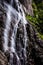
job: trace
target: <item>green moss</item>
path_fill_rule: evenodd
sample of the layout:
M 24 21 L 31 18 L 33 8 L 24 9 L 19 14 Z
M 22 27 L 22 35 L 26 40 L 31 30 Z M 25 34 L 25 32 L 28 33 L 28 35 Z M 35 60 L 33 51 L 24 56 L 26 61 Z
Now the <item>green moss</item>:
M 43 34 L 38 33 L 38 37 L 42 39 L 43 41 Z
M 40 27 L 38 26 L 39 22 L 36 20 L 38 19 L 29 15 L 26 15 L 26 19 L 37 29 L 38 33 L 38 37 L 42 39 L 43 39 L 43 34 L 41 34 L 39 30 L 40 30 Z
M 38 23 L 36 18 L 29 15 L 26 15 L 26 19 L 30 21 L 30 23 L 36 27 L 37 25 L 35 24 L 39 24 Z
M 43 38 L 43 2 L 40 2 L 40 3 L 37 1 L 33 0 L 33 3 L 32 4 L 34 16 L 26 15 L 26 19 L 30 21 L 30 22 L 37 30 L 39 34 L 38 35 L 42 40 Z M 36 2 L 37 2 L 37 3 L 36 4 Z

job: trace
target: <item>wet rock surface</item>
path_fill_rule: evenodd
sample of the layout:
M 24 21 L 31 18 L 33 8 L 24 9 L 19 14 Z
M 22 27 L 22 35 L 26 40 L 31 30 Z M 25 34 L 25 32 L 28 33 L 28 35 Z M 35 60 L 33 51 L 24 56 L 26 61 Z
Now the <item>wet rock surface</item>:
M 27 27 L 28 39 L 28 46 L 27 50 L 30 52 L 27 53 L 28 57 L 28 64 L 31 65 L 43 65 L 43 40 L 39 39 L 39 36 L 38 38 L 37 33 L 34 27 L 29 23 L 28 22 Z
M 1 50 L 0 52 L 0 65 L 9 65 L 7 58 L 3 52 Z
M 26 51 L 27 59 L 26 60 L 25 59 L 25 58 L 24 55 L 24 48 L 23 50 L 24 46 L 23 38 L 24 36 L 24 32 L 23 34 L 24 30 L 23 26 L 20 22 L 18 25 L 18 26 L 16 38 L 16 47 L 15 45 L 16 49 L 16 50 L 21 62 L 21 65 L 24 65 L 22 64 L 26 65 L 39 65 L 43 65 L 43 40 L 40 40 L 37 35 L 37 33 L 35 29 L 30 23 L 26 24 L 27 36 L 29 37 L 27 38 Z M 8 65 L 10 54 L 9 52 L 11 51 L 8 51 L 4 53 L 3 50 L 3 44 L 4 42 L 3 37 L 3 33 L 5 26 L 6 14 L 6 10 L 5 12 L 3 8 L 0 8 L 0 51 L 1 49 L 0 54 L 0 65 Z M 9 45 L 8 45 L 10 48 L 10 44 L 11 38 L 10 37 L 12 34 L 14 27 L 15 23 L 13 22 L 14 20 L 11 21 L 14 23 L 11 23 L 11 29 L 9 33 L 9 39 L 8 37 L 9 41 Z M 11 53 L 15 56 L 14 57 L 13 61 L 14 65 L 19 65 L 17 63 L 17 61 L 18 63 L 17 58 L 15 53 Z M 26 64 L 25 63 L 23 60 L 21 59 L 24 59 L 25 61 L 27 62 L 26 63 Z M 21 48 L 22 46 L 22 50 L 21 52 Z M 21 54 L 19 53 L 22 52 Z M 20 43 L 19 41 L 20 39 Z M 18 44 L 19 42 L 19 46 Z M 1 6 L 0 5 L 0 7 L 1 7 Z M 7 57 L 7 58 L 6 59 L 6 57 Z M 23 62 L 24 62 L 24 63 L 23 63 Z
M 33 13 L 32 4 L 32 0 L 19 0 L 26 8 L 28 14 L 29 11 L 29 15 L 31 15 L 32 17 Z

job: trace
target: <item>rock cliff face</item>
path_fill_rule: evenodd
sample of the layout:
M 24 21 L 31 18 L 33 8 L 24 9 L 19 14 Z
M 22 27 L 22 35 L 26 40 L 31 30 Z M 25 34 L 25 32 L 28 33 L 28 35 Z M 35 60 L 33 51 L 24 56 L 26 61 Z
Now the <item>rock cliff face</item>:
M 29 13 L 32 17 L 33 13 L 32 4 L 32 0 L 18 0 L 26 7 L 26 11 L 27 9 Z
M 14 64 L 13 65 L 19 65 L 19 64 L 17 64 L 17 62 L 20 63 L 17 61 L 17 58 L 19 56 L 21 63 L 20 65 L 43 65 L 43 41 L 38 38 L 37 33 L 34 27 L 30 23 L 28 23 L 24 25 L 26 26 L 27 36 L 29 36 L 27 37 L 27 44 L 26 44 L 26 60 L 25 60 L 25 55 L 24 55 L 25 53 L 24 53 L 25 49 L 23 49 L 24 48 L 24 43 L 23 43 L 24 41 L 23 41 L 24 33 L 23 33 L 24 32 L 24 27 L 23 27 L 22 21 L 24 21 L 22 20 L 22 21 L 20 19 L 19 24 L 18 23 L 17 34 L 16 34 L 16 42 L 15 43 L 17 44 L 15 46 L 17 54 L 13 53 L 14 57 L 13 57 L 13 62 Z M 3 43 L 4 43 L 3 37 L 5 36 L 3 35 L 4 29 L 5 29 L 5 22 L 6 22 L 7 14 L 6 14 L 6 9 L 4 10 L 3 5 L 2 4 L 0 4 L 0 49 L 1 51 L 0 51 L 0 65 L 8 65 L 8 64 L 10 65 L 8 62 L 9 62 L 9 58 L 10 58 L 10 51 L 4 52 L 4 50 L 3 50 Z M 9 43 L 8 46 L 11 46 L 10 42 L 11 43 L 11 36 L 12 36 L 13 29 L 15 24 L 15 18 L 14 18 L 14 15 L 12 16 L 12 19 L 11 19 L 11 24 L 10 23 L 11 27 L 9 27 L 10 28 L 10 31 L 7 30 L 9 34 L 9 37 L 8 37 L 8 42 Z M 14 6 L 16 8 L 16 6 Z M 18 21 L 16 21 L 17 23 Z M 13 37 L 13 39 L 15 38 Z M 7 39 L 7 36 L 6 39 Z M 20 22 L 21 21 L 21 23 Z M 15 33 L 15 31 L 14 32 Z M 18 44 L 18 43 L 20 43 Z M 17 55 L 18 54 L 18 56 Z M 17 10 L 18 11 L 18 10 Z M 6 43 L 7 43 L 7 42 Z M 17 57 L 16 56 L 17 56 Z M 12 59 L 12 58 L 11 59 Z M 23 60 L 24 59 L 24 60 Z M 25 61 L 25 62 L 24 62 Z
M 28 44 L 29 42 L 28 47 L 28 52 L 29 50 L 28 59 L 28 64 L 33 65 L 43 65 L 43 41 L 42 41 L 38 38 L 37 33 L 34 27 L 29 23 L 30 24 L 26 25 L 30 27 L 27 27 L 27 29 L 29 41 Z

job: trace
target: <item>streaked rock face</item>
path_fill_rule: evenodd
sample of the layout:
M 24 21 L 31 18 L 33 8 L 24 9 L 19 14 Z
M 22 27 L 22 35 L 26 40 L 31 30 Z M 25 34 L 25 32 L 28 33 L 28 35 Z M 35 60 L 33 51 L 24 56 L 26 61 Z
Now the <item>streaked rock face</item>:
M 33 15 L 32 3 L 32 0 L 18 0 L 26 7 L 27 13 L 28 11 L 30 15 Z

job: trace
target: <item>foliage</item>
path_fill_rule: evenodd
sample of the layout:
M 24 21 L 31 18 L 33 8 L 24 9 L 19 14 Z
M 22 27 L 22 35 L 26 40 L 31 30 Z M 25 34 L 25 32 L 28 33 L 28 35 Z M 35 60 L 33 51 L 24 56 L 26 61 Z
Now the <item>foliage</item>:
M 38 2 L 37 0 L 37 4 L 35 1 L 36 0 L 34 0 L 32 4 L 34 15 L 35 16 L 26 15 L 27 20 L 28 20 L 33 24 L 31 25 L 35 25 L 34 26 L 37 30 L 39 34 L 38 33 L 39 36 L 39 38 L 40 36 L 42 40 L 43 38 L 43 0 L 42 2 Z

